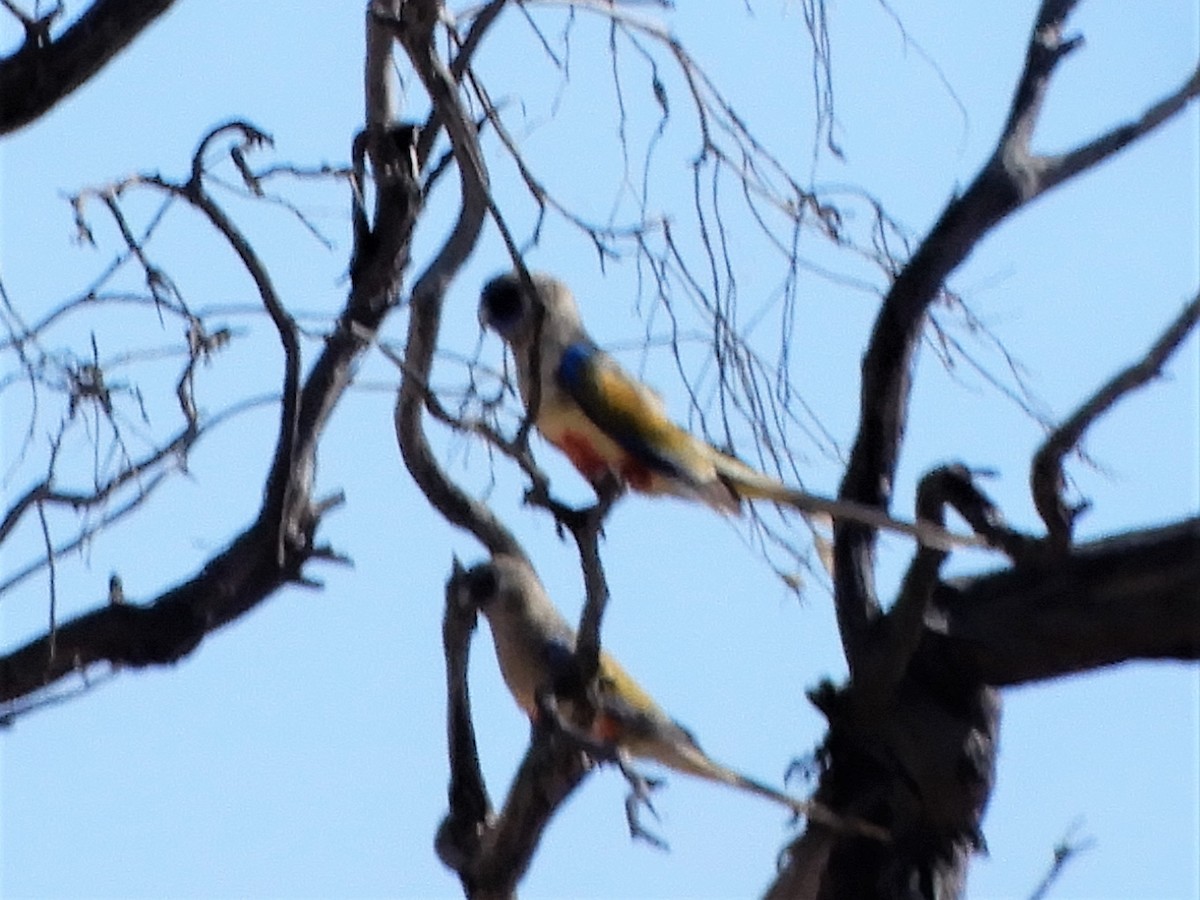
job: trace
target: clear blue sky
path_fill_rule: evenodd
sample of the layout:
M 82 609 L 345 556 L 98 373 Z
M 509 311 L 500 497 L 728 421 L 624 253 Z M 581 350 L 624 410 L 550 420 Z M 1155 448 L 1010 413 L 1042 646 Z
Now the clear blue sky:
M 355 567 L 313 566 L 325 591 L 285 590 L 172 669 L 125 674 L 69 703 L 30 715 L 0 735 L 0 895 L 7 897 L 455 897 L 459 885 L 431 852 L 446 790 L 440 614 L 451 553 L 473 562 L 479 549 L 429 513 L 399 462 L 391 424 L 393 370 L 375 358 L 365 364 L 321 447 L 319 487 L 348 495 L 321 532 Z M 99 228 L 101 250 L 75 247 L 65 193 L 144 170 L 182 177 L 198 137 L 219 120 L 243 116 L 275 135 L 280 161 L 342 163 L 361 117 L 362 4 L 183 3 L 95 80 L 35 125 L 0 143 L 0 263 L 9 298 L 32 319 L 89 282 L 115 251 L 112 228 Z M 1006 693 L 998 785 L 984 826 L 992 854 L 972 867 L 971 897 L 1027 897 L 1071 823 L 1097 843 L 1064 873 L 1054 897 L 1191 897 L 1200 892 L 1200 688 L 1195 665 L 1143 664 Z M 822 738 L 823 724 L 802 695 L 818 679 L 843 673 L 830 599 L 816 588 L 797 603 L 732 525 L 696 507 L 631 498 L 615 511 L 604 548 L 613 592 L 604 641 L 717 758 L 771 782 Z M 1200 282 L 1196 108 L 1139 146 L 1022 212 L 983 243 L 951 283 L 1019 360 L 1045 412 L 1059 418 L 1148 344 Z M 820 160 L 814 180 L 863 185 L 917 235 L 989 154 L 1014 84 L 1035 3 L 959 8 L 892 2 L 915 44 L 906 44 L 880 3 L 842 4 L 831 12 L 838 136 L 847 161 Z M 657 798 L 668 855 L 627 839 L 618 774 L 591 777 L 550 826 L 522 896 L 747 897 L 763 887 L 790 832 L 784 815 L 761 800 L 673 775 Z M 114 569 L 136 602 L 188 576 L 253 516 L 272 437 L 272 410 L 259 410 L 199 445 L 182 477 L 137 517 L 57 568 L 60 618 L 101 602 Z M 513 10 L 480 61 L 495 97 L 528 121 L 520 136 L 543 178 L 597 221 L 607 218 L 619 177 L 603 29 L 582 23 L 572 40 L 571 83 L 565 90 Z M 1200 507 L 1198 341 L 1193 334 L 1163 381 L 1124 403 L 1088 436 L 1093 466 L 1070 469 L 1094 508 L 1080 524 L 1084 538 L 1183 517 Z M 1140 9 L 1093 0 L 1075 18 L 1088 44 L 1061 66 L 1036 144 L 1057 151 L 1138 112 L 1196 65 L 1196 4 L 1178 0 Z M 813 170 L 808 46 L 795 3 L 685 10 L 668 19 L 767 144 L 807 182 Z M 1024 482 L 1041 427 L 965 369 L 955 381 L 928 350 L 922 355 L 896 503 L 905 510 L 915 476 L 945 458 L 997 470 L 989 487 L 1014 524 L 1037 528 Z M 853 434 L 858 360 L 877 300 L 808 276 L 791 340 L 793 381 L 844 446 Z M 350 231 L 344 189 L 304 192 L 300 202 L 336 246 L 328 252 L 285 216 L 236 208 L 271 268 L 287 305 L 315 328 L 343 302 Z M 587 241 L 556 222 L 528 262 L 572 281 L 597 338 L 615 347 L 635 347 L 646 326 L 634 316 L 631 267 L 599 272 Z M 255 306 L 251 284 L 190 214 L 177 209 L 165 224 L 158 256 L 195 307 Z M 526 726 L 502 688 L 487 639 L 476 642 L 471 676 L 483 764 L 494 798 L 501 799 L 526 743 Z M 263 319 L 229 312 L 240 338 L 200 380 L 204 408 L 278 388 L 281 355 Z M 516 512 L 521 480 L 499 469 L 492 498 L 525 538 L 554 597 L 574 616 L 582 596 L 572 553 L 544 517 Z M 673 114 L 655 182 L 655 208 L 686 220 L 692 133 L 679 80 L 669 77 Z M 447 342 L 467 355 L 479 340 L 473 310 L 479 283 L 506 264 L 496 233 L 490 230 L 449 298 Z M 0 639 L 6 648 L 46 626 L 48 585 L 40 576 L 0 600 Z M 736 240 L 743 309 L 766 305 L 778 286 L 779 263 L 749 232 Z M 13 389 L 1 395 L 3 496 L 19 495 L 38 472 L 16 462 L 28 408 Z M 628 355 L 682 417 L 688 398 L 664 350 Z M 132 338 L 144 346 L 178 345 L 182 335 L 116 321 L 95 327 L 102 357 Z M 456 473 L 483 490 L 489 469 L 483 449 L 454 438 L 438 444 Z M 442 235 L 455 190 L 447 178 L 416 244 L 417 268 Z M 521 229 L 532 220 L 511 166 L 493 170 L 498 198 Z M 801 443 L 806 484 L 833 492 L 837 465 Z M 35 522 L 4 548 L 2 574 L 40 552 Z M 588 489 L 541 450 L 564 494 L 583 500 Z M 882 581 L 894 585 L 908 548 L 890 541 Z M 645 79 L 627 83 L 631 110 L 652 103 Z M 121 408 L 131 442 L 147 431 L 129 400 Z M 971 556 L 951 562 L 956 573 L 986 570 L 998 560 Z M 778 342 L 778 316 L 771 312 L 755 338 Z M 146 386 L 152 424 L 170 404 Z M 562 13 L 541 19 L 556 47 Z M 88 330 L 60 335 L 86 350 Z M 498 364 L 501 348 L 490 338 L 482 353 Z

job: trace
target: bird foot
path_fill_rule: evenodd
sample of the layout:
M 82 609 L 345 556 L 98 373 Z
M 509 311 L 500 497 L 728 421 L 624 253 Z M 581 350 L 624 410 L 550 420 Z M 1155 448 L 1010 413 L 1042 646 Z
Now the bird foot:
M 670 849 L 666 841 L 642 825 L 640 811 L 642 807 L 648 810 L 657 822 L 661 820 L 651 800 L 651 793 L 662 785 L 662 780 L 647 777 L 632 767 L 626 754 L 618 750 L 615 756 L 615 762 L 631 789 L 625 800 L 626 817 L 631 838 L 635 840 L 643 840 L 660 850 L 666 851 Z

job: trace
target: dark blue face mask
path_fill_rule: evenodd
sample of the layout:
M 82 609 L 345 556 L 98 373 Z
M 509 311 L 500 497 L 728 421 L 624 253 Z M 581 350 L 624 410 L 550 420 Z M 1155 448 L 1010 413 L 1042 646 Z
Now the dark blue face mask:
M 480 321 L 503 335 L 509 333 L 525 317 L 527 302 L 521 285 L 514 274 L 504 274 L 489 281 L 482 289 L 479 314 Z

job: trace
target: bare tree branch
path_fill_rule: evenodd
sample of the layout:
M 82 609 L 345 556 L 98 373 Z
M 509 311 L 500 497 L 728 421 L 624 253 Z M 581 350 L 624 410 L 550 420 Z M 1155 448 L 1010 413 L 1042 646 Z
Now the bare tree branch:
M 1048 680 L 1134 660 L 1161 659 L 1200 660 L 1200 517 L 1181 522 L 1075 546 L 1064 555 L 973 578 L 954 580 L 937 588 L 920 656 L 998 687 Z
M 0 704 L 40 691 L 62 678 L 98 662 L 131 667 L 172 664 L 196 648 L 205 635 L 236 619 L 287 583 L 299 580 L 300 568 L 307 559 L 318 554 L 312 547 L 290 553 L 282 570 L 277 562 L 273 530 L 256 523 L 236 538 L 227 549 L 212 559 L 196 577 L 161 595 L 146 605 L 104 605 L 60 625 L 55 635 L 38 638 L 0 658 Z M 309 526 L 315 528 L 315 517 Z
M 462 107 L 453 78 L 434 50 L 434 30 L 438 20 L 438 3 L 426 1 L 403 3 L 399 17 L 387 21 L 412 62 L 449 136 L 460 175 L 462 204 L 457 222 L 437 255 L 413 285 L 404 372 L 398 394 L 394 417 L 398 442 L 406 467 L 432 505 L 452 523 L 474 535 L 494 554 L 505 553 L 527 558 L 514 537 L 484 504 L 470 498 L 446 476 L 431 450 L 422 423 L 428 377 L 436 347 L 445 292 L 461 265 L 473 250 L 490 203 L 487 171 L 471 120 Z
M 1098 164 L 1156 128 L 1176 115 L 1200 94 L 1200 65 L 1197 70 L 1174 92 L 1152 105 L 1136 120 L 1113 129 L 1100 137 L 1065 154 L 1044 158 L 1043 170 L 1039 180 L 1039 194 Z
M 4 349 L 13 349 L 31 386 L 33 410 L 25 440 L 12 471 L 28 454 L 37 422 L 39 386 L 66 395 L 66 410 L 50 446 L 44 475 L 18 498 L 0 520 L 0 545 L 7 540 L 29 510 L 55 506 L 68 508 L 85 518 L 132 491 L 135 496 L 120 503 L 119 509 L 80 526 L 76 534 L 64 542 L 48 542 L 48 552 L 40 559 L 10 571 L 0 585 L 0 595 L 83 544 L 104 528 L 127 515 L 146 501 L 171 469 L 186 469 L 187 453 L 200 437 L 236 414 L 262 402 L 254 399 L 236 403 L 216 415 L 200 419 L 193 398 L 195 369 L 229 341 L 228 328 L 207 329 L 202 318 L 189 313 L 176 296 L 134 297 L 97 293 L 99 282 L 85 294 L 63 303 L 34 326 L 25 326 L 0 284 L 10 338 Z M 70 361 L 71 353 L 44 347 L 51 323 L 73 314 L 103 315 L 111 304 L 128 302 L 153 308 L 161 324 L 164 310 L 183 319 L 187 342 L 178 347 L 127 350 L 114 358 L 102 359 L 93 338 L 91 360 L 83 364 Z M 112 379 L 107 373 L 121 365 L 168 358 L 181 355 L 186 360 L 175 383 L 175 396 L 184 425 L 136 459 L 124 443 L 114 400 L 123 395 L 135 401 L 147 421 L 140 388 Z M 58 448 L 65 434 L 81 419 L 86 420 L 89 405 L 94 414 L 96 427 L 103 419 L 112 432 L 115 469 L 94 463 L 90 487 L 68 487 L 58 465 Z M 143 183 L 139 178 L 96 192 L 116 219 L 130 259 L 138 258 L 150 283 L 155 266 L 148 260 L 143 245 L 147 235 L 136 239 L 116 204 L 116 197 L 131 184 Z M 99 428 L 88 428 L 95 454 L 100 452 Z M 156 214 L 146 233 L 152 232 L 160 216 Z M 1 390 L 12 379 L 0 379 Z M 62 382 L 53 374 L 61 370 Z
M 575 658 L 582 683 L 591 684 L 599 669 L 602 620 L 610 595 L 599 546 L 604 521 L 611 506 L 620 494 L 620 487 L 614 483 L 601 488 L 598 502 L 586 515 L 581 527 L 572 529 L 579 551 L 585 586 L 585 602 L 576 639 Z
M 378 13 L 385 12 L 393 19 L 398 18 L 403 0 L 381 0 L 381 2 L 367 4 L 365 12 L 364 105 L 367 132 L 382 132 L 393 126 L 396 120 L 398 106 L 392 67 L 393 34 L 383 25 Z
M 897 846 L 883 853 L 843 843 L 819 850 L 825 860 L 820 891 L 845 896 L 955 896 L 963 890 L 968 857 L 982 842 L 980 822 L 994 779 L 1000 708 L 994 658 L 986 668 L 967 642 L 948 647 L 917 627 L 917 619 L 946 616 L 935 556 L 921 549 L 892 614 L 884 617 L 874 582 L 874 530 L 840 520 L 835 523 L 834 586 L 839 628 L 852 679 L 844 690 L 826 685 L 809 695 L 831 722 L 817 800 L 862 815 L 896 834 Z M 914 357 L 927 316 L 947 277 L 995 225 L 1047 188 L 1045 162 L 1028 150 L 1051 76 L 1060 61 L 1080 44 L 1062 33 L 1074 0 L 1045 0 L 1039 11 L 1007 121 L 993 155 L 963 194 L 950 203 L 893 283 L 878 314 L 862 366 L 859 427 L 838 496 L 884 509 L 889 505 L 907 418 Z M 1157 590 L 1175 613 L 1164 641 L 1181 655 L 1195 652 L 1189 635 L 1195 627 L 1195 569 L 1200 559 L 1193 539 L 1185 558 L 1147 572 L 1129 596 L 1146 597 Z M 1101 565 L 1052 566 L 1032 541 L 1010 533 L 1005 538 L 1018 561 L 1009 578 L 1035 578 L 1021 583 L 1023 598 L 1036 597 L 1055 582 L 1066 596 L 1069 567 L 1077 589 L 1084 591 Z M 1104 659 L 1117 662 L 1117 648 L 1092 635 L 1090 643 L 1080 638 L 1093 624 L 1086 613 L 1060 618 L 1052 620 L 1076 633 L 1077 645 L 1056 634 L 1091 666 Z M 1184 108 L 1186 89 L 1158 105 L 1137 134 L 1144 135 Z M 811 870 L 804 843 L 797 843 L 777 886 Z M 1079 662 L 1048 641 L 1038 646 L 1042 666 L 1070 666 Z M 1019 615 L 1010 610 L 988 623 L 1000 633 L 1022 631 Z M 975 511 L 973 525 L 992 527 L 984 506 Z M 1190 609 L 1191 625 L 1179 622 L 1181 602 Z M 1135 643 L 1110 636 L 1127 655 Z M 1115 568 L 1105 584 L 1113 597 Z M 1143 650 L 1171 654 L 1150 644 Z M 1105 624 L 1120 634 L 1111 615 Z M 1128 609 L 1107 609 L 1116 616 Z
M 516 884 L 524 874 L 554 813 L 580 783 L 589 770 L 586 758 L 575 741 L 561 731 L 543 728 L 536 731 L 529 750 L 518 771 L 503 808 L 483 852 L 476 862 L 475 889 L 468 894 L 473 898 L 508 897 L 514 895 Z
M 506 553 L 528 558 L 516 540 L 485 505 L 470 498 L 447 477 L 433 456 L 421 423 L 426 403 L 428 377 L 437 343 L 445 289 L 473 247 L 491 202 L 488 192 L 488 178 L 474 128 L 457 95 L 453 76 L 434 53 L 433 36 L 437 18 L 436 2 L 413 2 L 402 5 L 399 16 L 390 23 L 430 96 L 437 122 L 447 130 L 460 176 L 462 201 L 458 221 L 442 248 L 413 287 L 403 373 L 395 411 L 396 433 L 405 465 L 429 501 L 447 520 L 472 533 L 493 553 Z M 495 826 L 486 828 L 486 792 L 478 778 L 477 761 L 467 761 L 466 732 L 471 727 L 465 693 L 457 685 L 466 650 L 460 639 L 446 646 L 450 712 L 452 777 L 450 813 L 439 831 L 438 848 L 441 859 L 455 865 L 468 897 L 509 897 L 526 868 L 555 809 L 579 781 L 584 772 L 582 754 L 544 731 L 533 742 Z
M 994 154 L 962 196 L 952 200 L 892 286 L 879 313 L 864 360 L 860 400 L 860 423 L 839 496 L 884 508 L 890 503 L 893 479 L 906 424 L 913 360 L 928 310 L 946 278 L 993 227 L 1026 202 L 1048 189 L 1040 178 L 1045 167 L 1027 152 L 1049 81 L 1058 63 L 1080 43 L 1063 37 L 1064 22 L 1077 0 L 1045 0 L 1038 14 L 1009 114 Z M 834 575 L 839 626 L 851 672 L 855 670 L 880 607 L 873 580 L 875 532 L 851 523 L 835 523 Z M 1183 97 L 1179 96 L 1158 112 L 1139 134 L 1144 135 L 1183 109 Z M 1081 174 L 1087 167 L 1078 167 L 1069 174 Z
M 1142 359 L 1123 370 L 1108 381 L 1065 422 L 1050 435 L 1032 459 L 1030 483 L 1035 506 L 1047 528 L 1049 541 L 1056 551 L 1064 551 L 1071 541 L 1073 523 L 1080 509 L 1068 506 L 1062 495 L 1065 480 L 1063 470 L 1063 458 L 1078 446 L 1088 428 L 1115 405 L 1122 397 L 1160 376 L 1163 366 L 1200 320 L 1200 292 L 1181 311 Z
M 54 487 L 53 473 L 24 493 L 9 509 L 0 525 L 0 544 L 12 532 L 23 515 L 35 505 L 59 505 L 80 511 L 104 506 L 126 488 L 136 487 L 136 495 L 129 503 L 138 507 L 147 500 L 171 466 L 179 464 L 202 437 L 232 417 L 277 398 L 251 398 L 204 420 L 190 420 L 178 434 L 165 444 L 137 461 L 132 461 L 109 479 L 98 485 L 91 492 L 65 491 Z M 43 567 L 48 560 L 44 558 L 39 562 L 18 570 L 0 583 L 0 595 Z M 78 546 L 78 540 L 55 549 L 54 556 L 60 556 Z M 92 528 L 80 533 L 80 538 L 92 535 L 96 531 Z
M 268 271 L 248 241 L 203 188 L 204 154 L 211 143 L 226 132 L 237 132 L 241 137 L 241 147 L 249 148 L 272 143 L 269 136 L 248 123 L 235 121 L 217 126 L 203 138 L 193 158 L 191 179 L 181 189 L 184 196 L 204 214 L 212 225 L 228 242 L 253 280 L 265 307 L 279 335 L 285 358 L 277 452 L 267 481 L 265 509 L 275 512 L 279 518 L 279 532 L 277 538 L 279 562 L 284 562 L 287 521 L 284 512 L 292 507 L 292 496 L 297 492 L 307 494 L 311 487 L 307 480 L 297 481 L 297 475 L 307 475 L 306 469 L 293 465 L 297 452 L 300 392 L 300 354 L 298 330 L 295 322 L 285 309 L 274 288 Z
M 55 13 L 26 26 L 26 40 L 14 55 L 0 60 L 0 134 L 6 134 L 33 122 L 93 76 L 112 59 L 118 55 L 147 27 L 173 5 L 174 0 L 96 0 L 68 29 L 52 41 L 49 32 Z
M 918 548 L 901 585 L 898 597 L 890 609 L 879 621 L 865 663 L 853 684 L 856 702 L 867 708 L 889 703 L 906 673 L 923 634 L 930 602 L 940 584 L 940 569 L 949 554 L 946 550 L 923 545 Z M 995 506 L 974 483 L 970 470 L 962 464 L 939 466 L 922 477 L 917 489 L 917 512 L 919 520 L 944 525 L 946 507 L 954 508 L 990 545 L 1004 548 L 1015 561 L 1020 562 L 1034 549 L 1036 542 L 1004 525 Z
M 447 737 L 450 777 L 448 792 L 449 811 L 439 828 L 435 843 L 436 852 L 446 866 L 462 875 L 480 854 L 484 830 L 493 826 L 492 808 L 480 766 L 471 710 L 468 679 L 470 641 L 477 622 L 477 612 L 469 597 L 469 587 L 466 583 L 467 572 L 455 558 L 451 576 L 446 583 L 443 625 L 443 645 L 447 682 Z
M 449 792 L 450 810 L 439 828 L 435 846 L 440 859 L 459 875 L 466 896 L 473 898 L 504 898 L 514 896 L 516 885 L 528 867 L 552 815 L 590 770 L 580 740 L 569 728 L 554 725 L 559 719 L 551 710 L 545 724 L 532 728 L 530 745 L 499 815 L 493 815 L 479 766 L 466 678 L 469 643 L 476 615 L 469 573 L 457 564 L 447 584 L 443 637 L 448 679 L 448 734 L 451 775 Z
M 1064 557 L 1031 557 L 1005 571 L 955 580 L 935 586 L 920 643 L 890 705 L 862 709 L 854 685 L 840 690 L 826 682 L 809 695 L 831 722 L 820 756 L 825 766 L 815 801 L 879 822 L 897 837 L 893 847 L 859 845 L 839 839 L 831 848 L 804 836 L 787 851 L 786 863 L 767 896 L 798 896 L 788 891 L 800 884 L 820 884 L 819 896 L 911 897 L 914 871 L 924 886 L 915 896 L 961 896 L 969 854 L 983 842 L 978 828 L 993 780 L 1000 705 L 996 688 L 1051 679 L 1138 659 L 1200 660 L 1200 518 L 1070 548 Z
M 288 584 L 311 584 L 301 570 L 312 559 L 339 560 L 332 550 L 315 544 L 314 535 L 322 516 L 341 499 L 315 500 L 311 494 L 317 447 L 328 417 L 349 384 L 352 361 L 368 347 L 397 295 L 399 276 L 408 259 L 409 241 L 419 208 L 419 193 L 407 175 L 412 154 L 411 131 L 400 129 L 372 147 L 379 168 L 388 178 L 379 189 L 380 205 L 369 245 L 357 249 L 351 289 L 340 318 L 292 405 L 282 403 L 281 426 L 262 506 L 255 521 L 190 579 L 143 604 L 104 605 L 58 626 L 52 651 L 49 637 L 37 638 L 0 658 L 0 702 L 9 702 L 41 690 L 97 662 L 134 667 L 173 663 L 192 651 L 207 634 L 232 621 Z M 230 222 L 208 216 L 249 269 L 263 295 L 264 306 L 278 314 L 284 311 L 253 251 Z M 140 181 L 166 190 L 187 191 L 154 176 L 141 176 Z M 278 321 L 289 334 L 294 326 L 285 312 Z M 278 478 L 285 478 L 283 491 L 269 490 Z M 191 408 L 185 389 L 180 402 Z
M 1067 863 L 1077 856 L 1091 849 L 1096 843 L 1093 838 L 1075 839 L 1072 835 L 1080 823 L 1076 823 L 1054 848 L 1052 862 L 1042 880 L 1030 895 L 1029 900 L 1045 900 L 1049 895 L 1051 888 L 1061 875 Z

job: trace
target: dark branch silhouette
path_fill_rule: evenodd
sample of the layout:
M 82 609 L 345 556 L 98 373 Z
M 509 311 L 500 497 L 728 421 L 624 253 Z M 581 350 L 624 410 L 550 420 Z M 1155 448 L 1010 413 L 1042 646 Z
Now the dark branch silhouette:
M 767 896 L 792 896 L 804 884 L 817 896 L 912 896 L 909 885 L 920 885 L 919 896 L 957 896 L 963 888 L 968 857 L 982 842 L 980 823 L 993 780 L 999 708 L 996 673 L 979 667 L 969 653 L 931 652 L 926 613 L 942 610 L 935 552 L 919 549 L 897 602 L 884 614 L 874 583 L 874 530 L 843 521 L 835 523 L 834 584 L 838 624 L 852 679 L 842 690 L 827 684 L 811 696 L 831 724 L 824 748 L 827 767 L 816 796 L 839 809 L 868 810 L 898 837 L 893 849 L 798 841 Z M 991 229 L 1021 206 L 1161 125 L 1197 95 L 1195 76 L 1133 124 L 1060 157 L 1038 157 L 1029 147 L 1055 67 L 1081 43 L 1064 35 L 1065 22 L 1076 2 L 1046 0 L 1038 13 L 1008 118 L 993 155 L 963 194 L 952 200 L 895 280 L 879 312 L 862 365 L 859 428 L 838 496 L 887 509 L 906 426 L 914 358 L 928 313 L 948 276 Z M 1005 539 L 1017 562 L 1010 577 L 1024 579 L 1025 597 L 1036 597 L 1063 573 L 1062 563 L 1035 563 L 1053 556 L 1055 548 L 1009 533 Z M 1197 647 L 1184 630 L 1171 632 L 1176 653 L 1194 656 Z M 1169 570 L 1172 588 L 1195 583 L 1184 562 Z M 1044 666 L 1061 665 L 1067 652 L 1042 644 Z M 1069 567 L 1079 588 L 1089 579 L 1085 565 Z M 999 632 L 1018 631 L 1018 618 L 994 621 Z M 990 516 L 966 516 L 976 528 L 989 525 Z M 1085 616 L 1073 626 L 1086 633 Z M 923 735 L 915 746 L 905 734 Z
M 939 586 L 932 601 L 938 621 L 927 626 L 920 651 L 925 659 L 997 687 L 1047 680 L 1136 660 L 1200 660 L 1200 517 L 1178 523 L 1128 533 L 1073 547 L 1067 555 L 966 580 L 954 580 Z
M 52 39 L 50 33 L 53 22 L 61 13 L 61 6 L 56 4 L 49 14 L 37 20 L 27 19 L 23 22 L 26 32 L 25 41 L 13 55 L 0 60 L 0 135 L 14 131 L 34 121 L 95 75 L 110 61 L 118 55 L 146 28 L 173 5 L 174 0 L 96 0 L 63 33 Z
M 1087 428 L 1108 411 L 1126 394 L 1143 386 L 1159 376 L 1166 362 L 1200 320 L 1200 294 L 1196 295 L 1184 308 L 1142 359 L 1122 371 L 1111 379 L 1071 417 L 1050 435 L 1035 455 L 1031 466 L 1030 479 L 1034 503 L 1047 529 L 1049 542 L 1058 551 L 1064 550 L 1070 543 L 1073 524 L 1081 509 L 1069 507 L 1062 496 L 1065 479 L 1063 471 L 1063 458 L 1078 446 Z
M 367 348 L 393 302 L 419 209 L 415 186 L 407 176 L 411 132 L 401 129 L 373 147 L 381 214 L 372 231 L 370 247 L 356 248 L 358 267 L 345 307 L 303 386 L 289 403 L 286 394 L 295 383 L 298 359 L 286 367 L 278 437 L 260 511 L 254 521 L 192 577 L 143 604 L 101 605 L 0 658 L 0 702 L 10 702 L 47 688 L 64 677 L 98 663 L 132 667 L 171 664 L 194 650 L 207 634 L 231 622 L 288 584 L 312 584 L 303 569 L 312 559 L 339 560 L 337 553 L 315 541 L 315 532 L 324 514 L 341 502 L 339 497 L 319 499 L 312 497 L 312 479 L 319 440 L 331 412 L 349 383 L 353 361 Z M 249 270 L 268 309 L 273 311 L 285 342 L 293 337 L 291 323 L 253 250 L 201 188 L 201 154 L 208 142 L 207 137 L 194 157 L 191 181 L 174 186 L 153 175 L 141 181 L 182 195 L 202 209 Z M 252 137 L 260 132 L 248 126 L 236 126 Z
M 620 488 L 601 485 L 595 506 L 577 510 L 558 499 L 529 449 L 537 392 L 522 416 L 506 408 L 505 378 L 458 354 L 472 381 L 460 406 L 431 383 L 446 296 L 490 220 L 516 268 L 554 220 L 584 236 L 604 266 L 632 254 L 656 296 L 646 327 L 658 316 L 699 426 L 733 444 L 732 418 L 752 424 L 758 462 L 802 480 L 788 431 L 800 430 L 830 458 L 841 458 L 837 441 L 787 382 L 788 346 L 782 338 L 778 364 L 765 361 L 739 330 L 733 267 L 737 240 L 722 215 L 731 193 L 787 268 L 784 322 L 794 315 L 796 273 L 805 270 L 857 290 L 876 290 L 863 279 L 810 263 L 795 247 L 801 229 L 885 275 L 889 283 L 863 358 L 858 430 L 845 464 L 838 500 L 888 517 L 906 430 L 914 363 L 935 303 L 952 299 L 945 281 L 992 229 L 1018 209 L 1171 121 L 1200 94 L 1200 69 L 1138 116 L 1059 155 L 1038 154 L 1031 147 L 1053 73 L 1082 42 L 1064 31 L 1078 0 L 1043 0 L 993 156 L 917 245 L 873 197 L 857 190 L 818 192 L 804 188 L 758 139 L 679 39 L 616 2 L 573 5 L 563 43 L 579 14 L 602 16 L 608 26 L 625 176 L 638 211 L 629 222 L 597 224 L 555 195 L 472 64 L 506 9 L 520 15 L 565 81 L 569 66 L 526 5 L 489 0 L 453 22 L 438 0 L 373 0 L 366 13 L 364 126 L 349 147 L 352 197 L 348 295 L 305 378 L 300 324 L 249 240 L 214 197 L 206 156 L 222 142 L 241 180 L 237 195 L 282 204 L 315 231 L 299 209 L 262 189 L 269 174 L 299 167 L 253 172 L 246 157 L 271 139 L 246 121 L 217 125 L 201 141 L 183 181 L 147 174 L 79 193 L 72 199 L 79 238 L 93 240 L 89 209 L 112 219 L 121 251 L 93 286 L 27 324 L 0 285 L 6 333 L 0 345 L 21 363 L 0 385 L 54 391 L 67 410 L 46 462 L 0 519 L 0 544 L 36 515 L 45 553 L 0 584 L 0 593 L 34 572 L 48 570 L 51 625 L 46 633 L 0 657 L 0 724 L 64 700 L 124 667 L 169 665 L 287 585 L 312 586 L 311 562 L 342 560 L 315 532 L 341 498 L 313 495 L 319 442 L 359 360 L 397 309 L 409 315 L 402 348 L 380 348 L 399 373 L 393 424 L 403 465 L 435 512 L 495 553 L 530 558 L 509 524 L 456 480 L 435 454 L 425 427 L 430 418 L 484 445 L 493 459 L 528 478 L 526 504 L 575 539 L 586 597 L 574 658 L 584 686 L 597 674 L 608 588 L 600 538 Z M 1027 535 L 1008 527 L 966 462 L 939 466 L 922 477 L 916 496 L 916 521 L 942 528 L 951 509 L 1008 562 L 999 570 L 947 581 L 941 574 L 950 548 L 917 547 L 895 599 L 887 603 L 875 587 L 876 528 L 839 518 L 834 528 L 832 576 L 839 631 L 851 675 L 846 684 L 821 683 L 809 695 L 830 725 L 816 757 L 819 780 L 812 802 L 870 827 L 875 839 L 813 818 L 787 849 L 767 897 L 961 897 L 970 856 L 984 846 L 982 817 L 994 783 L 1002 688 L 1144 659 L 1200 659 L 1200 517 L 1075 544 L 1062 467 L 1093 423 L 1158 374 L 1200 318 L 1197 295 L 1138 362 L 1113 377 L 1050 435 L 1031 463 L 1031 490 L 1047 535 Z M 278 405 L 277 434 L 256 517 L 195 572 L 148 601 L 126 599 L 117 574 L 90 612 L 59 622 L 58 559 L 119 518 L 136 511 L 203 436 L 245 407 L 266 401 Z M 598 764 L 623 761 L 556 716 L 550 695 L 504 802 L 495 809 L 482 775 L 467 677 L 476 620 L 467 574 L 456 562 L 446 586 L 442 633 L 447 692 L 448 808 L 433 845 L 469 897 L 513 897 L 559 807 Z M 249 275 L 284 352 L 277 397 L 236 403 L 208 418 L 197 411 L 194 372 L 231 338 L 189 307 L 147 245 L 172 203 L 198 212 Z M 25 43 L 0 63 L 0 135 L 30 124 L 98 71 L 171 5 L 170 0 L 98 0 L 59 34 L 52 34 L 59 9 L 35 20 L 4 4 L 26 30 Z M 182 422 L 148 449 L 128 447 L 118 424 L 122 403 L 140 402 L 93 343 L 91 357 L 58 359 L 43 345 L 51 327 L 99 304 L 137 306 L 187 326 L 175 394 Z M 697 136 L 691 170 L 697 264 L 669 219 L 648 212 L 651 160 L 665 124 L 687 112 Z M 60 484 L 57 455 L 67 428 L 105 425 L 119 461 L 114 471 L 93 470 L 90 489 Z M 455 171 L 457 215 L 447 236 L 410 281 L 411 240 L 432 188 Z M 646 148 L 640 188 L 628 145 L 622 52 L 637 59 L 658 115 Z M 492 194 L 485 137 L 512 166 L 537 214 L 527 235 L 515 234 Z M 823 2 L 804 6 L 815 53 L 819 137 L 835 155 L 832 76 Z M 400 122 L 390 76 L 397 55 L 431 105 L 424 123 Z M 701 377 L 686 364 L 680 300 L 699 311 L 707 354 Z M 121 204 L 123 191 L 158 191 L 164 204 L 139 234 Z M 758 516 L 751 525 L 760 544 L 800 556 L 793 524 L 775 525 Z M 56 543 L 46 516 L 57 508 L 93 515 L 67 540 Z M 630 830 L 647 836 L 635 817 L 649 782 L 622 766 L 631 785 Z M 137 292 L 108 291 L 109 278 L 128 267 L 139 277 Z M 700 383 L 711 376 L 720 420 L 710 428 Z M 856 242 L 845 213 L 865 210 L 872 236 Z M 1079 848 L 1064 841 L 1044 886 Z M 947 356 L 960 351 L 936 322 Z

